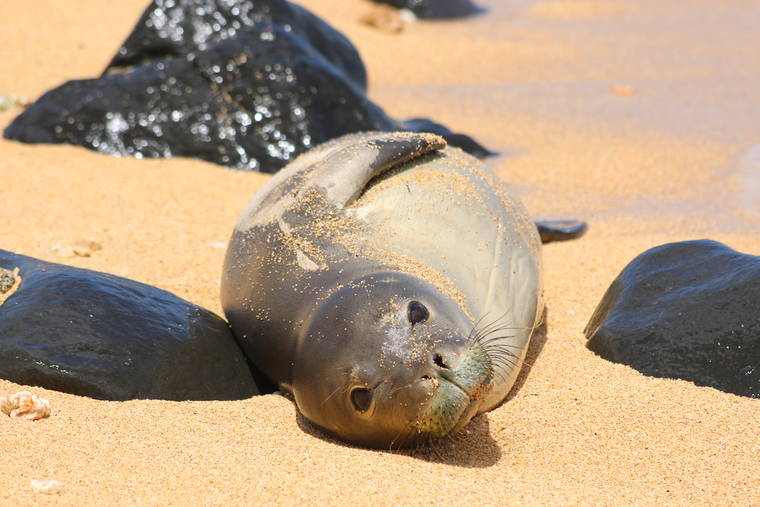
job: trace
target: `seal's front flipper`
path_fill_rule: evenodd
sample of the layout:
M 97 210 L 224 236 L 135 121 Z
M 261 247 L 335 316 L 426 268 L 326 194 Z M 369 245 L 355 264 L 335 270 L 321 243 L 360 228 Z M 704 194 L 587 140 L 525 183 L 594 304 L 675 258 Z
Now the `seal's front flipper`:
M 329 200 L 339 206 L 346 206 L 362 194 L 367 184 L 375 177 L 399 165 L 432 152 L 442 149 L 446 146 L 446 141 L 441 137 L 433 134 L 401 132 L 397 133 L 384 133 L 362 134 L 347 137 L 338 148 L 333 150 L 323 159 L 317 163 L 308 179 L 315 186 L 321 187 Z
M 585 222 L 574 220 L 551 220 L 547 221 L 535 221 L 542 243 L 558 241 L 564 241 L 578 238 L 584 235 L 588 228 Z

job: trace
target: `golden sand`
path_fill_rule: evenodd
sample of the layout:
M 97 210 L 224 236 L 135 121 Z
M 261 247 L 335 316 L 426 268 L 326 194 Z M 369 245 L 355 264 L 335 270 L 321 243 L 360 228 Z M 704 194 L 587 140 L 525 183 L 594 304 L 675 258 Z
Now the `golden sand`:
M 547 327 L 534 343 L 530 373 L 509 402 L 472 422 L 458 437 L 434 450 L 394 453 L 357 449 L 323 437 L 301 419 L 290 401 L 274 394 L 236 402 L 104 402 L 0 381 L 0 396 L 26 388 L 52 402 L 51 418 L 33 422 L 0 418 L 0 505 L 77 504 L 452 504 L 563 503 L 586 504 L 760 504 L 760 402 L 673 380 L 651 378 L 599 358 L 585 348 L 582 329 L 611 280 L 637 253 L 664 242 L 709 237 L 748 253 L 760 254 L 760 210 L 744 208 L 741 160 L 760 140 L 760 29 L 760 6 L 751 0 L 611 0 L 607 2 L 483 0 L 492 12 L 469 21 L 412 23 L 399 35 L 380 31 L 357 22 L 369 5 L 359 0 L 304 0 L 305 4 L 349 36 L 361 51 L 369 70 L 371 97 L 395 117 L 428 116 L 468 133 L 503 155 L 488 164 L 520 193 L 529 210 L 537 216 L 585 218 L 591 231 L 581 240 L 545 246 Z M 48 260 L 112 273 L 156 285 L 219 313 L 219 283 L 224 247 L 239 213 L 267 176 L 233 171 L 199 161 L 114 159 L 76 147 L 23 145 L 1 140 L 0 151 L 0 248 Z M 148 0 L 49 2 L 5 0 L 0 18 L 0 94 L 32 98 L 69 78 L 98 76 L 145 6 Z M 101 245 L 88 256 L 62 257 L 56 248 L 86 241 Z M 49 480 L 60 482 L 60 492 L 44 495 L 30 485 Z M 19 110 L 0 112 L 0 125 L 6 125 Z M 614 86 L 627 86 L 636 93 L 614 93 Z

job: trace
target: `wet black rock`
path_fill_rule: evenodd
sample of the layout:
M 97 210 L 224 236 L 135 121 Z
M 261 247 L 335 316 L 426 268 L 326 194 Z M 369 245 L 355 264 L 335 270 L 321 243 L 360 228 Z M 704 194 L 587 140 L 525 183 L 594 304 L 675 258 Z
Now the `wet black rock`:
M 365 96 L 366 72 L 357 51 L 345 37 L 305 9 L 282 0 L 154 0 L 100 78 L 70 81 L 48 92 L 14 120 L 4 131 L 6 138 L 32 143 L 64 143 L 78 145 L 109 154 L 151 158 L 181 156 L 200 158 L 234 168 L 274 172 L 311 147 L 347 133 L 370 130 L 411 130 L 426 124 L 412 123 L 405 127 L 389 117 Z M 431 123 L 453 144 L 482 155 L 490 152 L 466 136 L 453 134 L 444 127 Z
M 245 357 L 233 337 L 226 322 L 211 312 L 154 287 L 107 274 L 50 263 L 0 250 L 0 266 L 3 274 L 12 276 L 15 288 L 0 297 L 0 379 L 106 400 L 148 399 L 187 400 L 241 399 L 256 395 L 258 391 Z
M 484 12 L 484 9 L 477 6 L 470 0 L 372 0 L 378 3 L 384 3 L 402 9 L 407 9 L 413 12 L 417 16 L 421 18 L 434 19 L 443 19 L 465 17 Z
M 348 39 L 314 14 L 299 5 L 282 0 L 156 0 L 146 9 L 133 30 L 106 69 L 105 73 L 136 67 L 163 57 L 178 57 L 209 49 L 221 41 L 236 38 L 242 34 L 252 34 L 266 41 L 272 37 L 271 30 L 281 29 L 303 40 L 304 44 L 316 51 L 360 88 L 365 89 L 367 80 L 366 71 L 357 51 Z
M 755 398 L 760 396 L 760 257 L 743 254 L 715 241 L 700 240 L 667 244 L 646 251 L 631 262 L 612 283 L 599 304 L 585 330 L 588 348 L 609 360 L 629 365 L 647 375 L 688 380 L 700 385 Z

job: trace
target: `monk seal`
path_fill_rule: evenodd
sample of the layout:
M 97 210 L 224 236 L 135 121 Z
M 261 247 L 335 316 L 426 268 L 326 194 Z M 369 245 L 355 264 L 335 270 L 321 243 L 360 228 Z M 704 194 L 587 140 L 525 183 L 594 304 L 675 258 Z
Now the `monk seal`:
M 458 431 L 477 414 L 493 409 L 505 399 L 517 376 L 543 308 L 539 233 L 521 203 L 478 160 L 431 134 L 401 133 L 367 133 L 345 136 L 303 154 L 276 175 L 258 191 L 235 226 L 224 263 L 221 292 L 222 305 L 235 335 L 256 367 L 293 397 L 301 414 L 321 428 L 345 441 L 376 448 L 403 447 Z

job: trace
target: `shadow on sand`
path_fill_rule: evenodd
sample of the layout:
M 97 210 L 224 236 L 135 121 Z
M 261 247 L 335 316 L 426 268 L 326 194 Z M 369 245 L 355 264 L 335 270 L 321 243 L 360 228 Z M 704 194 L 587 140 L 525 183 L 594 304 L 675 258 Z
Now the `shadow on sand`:
M 533 366 L 536 362 L 546 343 L 548 331 L 548 308 L 545 306 L 541 324 L 535 330 L 531 339 L 529 347 L 520 372 L 512 388 L 502 404 L 514 398 L 521 389 L 530 375 Z
M 474 4 L 471 0 L 436 0 L 425 4 L 424 12 L 420 13 L 422 19 L 427 20 L 448 20 L 460 18 L 465 18 L 485 14 L 487 9 Z
M 490 435 L 488 419 L 486 414 L 478 416 L 459 433 L 442 439 L 422 444 L 417 448 L 388 450 L 378 449 L 368 449 L 343 442 L 327 434 L 309 421 L 296 410 L 297 423 L 304 432 L 319 439 L 338 445 L 349 448 L 363 449 L 369 452 L 377 452 L 395 455 L 404 455 L 425 461 L 469 468 L 484 468 L 494 465 L 501 458 L 501 451 L 497 443 Z

